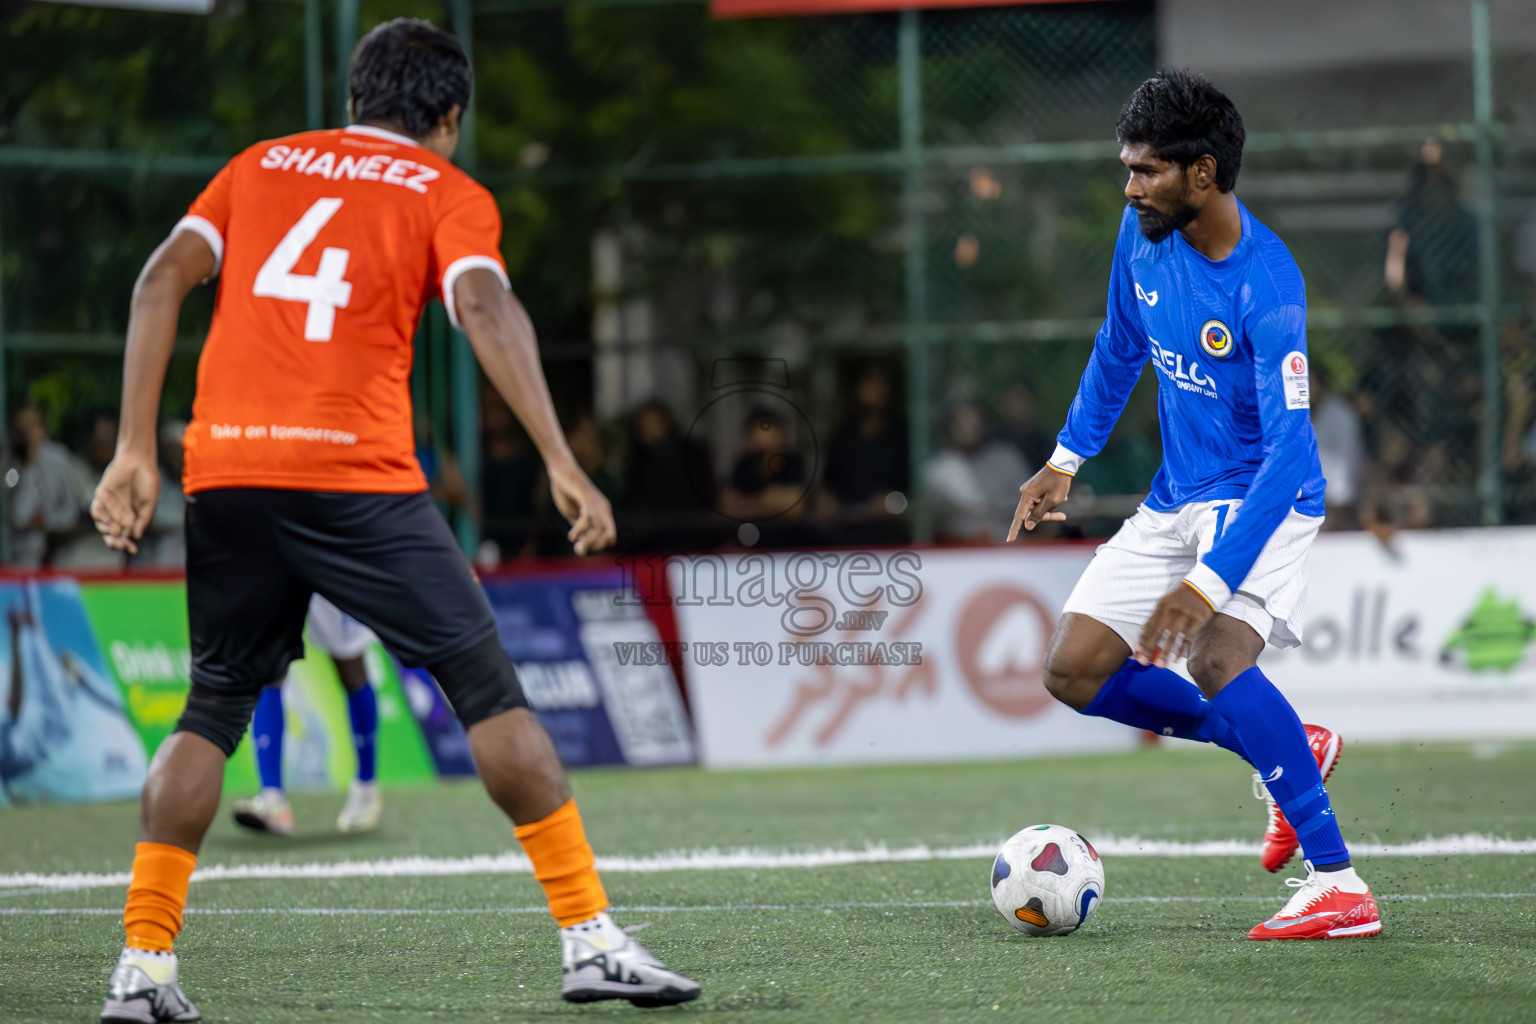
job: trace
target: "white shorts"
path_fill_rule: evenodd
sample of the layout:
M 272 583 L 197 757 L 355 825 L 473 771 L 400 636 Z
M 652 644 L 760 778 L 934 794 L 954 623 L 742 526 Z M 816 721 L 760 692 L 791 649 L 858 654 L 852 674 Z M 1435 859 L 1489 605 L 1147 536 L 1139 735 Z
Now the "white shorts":
M 1243 504 L 1240 499 L 1190 503 L 1171 513 L 1154 511 L 1143 505 L 1095 555 L 1066 602 L 1063 611 L 1087 615 L 1111 627 L 1135 650 L 1141 630 L 1159 600 L 1179 583 L 1214 545 L 1219 524 L 1224 527 Z M 1293 508 L 1267 542 L 1246 578 L 1217 612 L 1245 621 L 1267 642 L 1283 649 L 1301 645 L 1309 576 L 1308 551 L 1324 519 L 1297 513 Z
M 371 630 L 343 612 L 333 604 L 318 594 L 313 594 L 307 615 L 310 641 L 336 659 L 348 659 L 360 657 L 377 638 Z

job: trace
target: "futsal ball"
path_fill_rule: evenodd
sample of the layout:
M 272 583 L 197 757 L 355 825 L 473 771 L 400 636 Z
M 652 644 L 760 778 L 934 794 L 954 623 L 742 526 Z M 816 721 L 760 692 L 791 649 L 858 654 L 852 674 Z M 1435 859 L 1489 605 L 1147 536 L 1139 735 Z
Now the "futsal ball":
M 990 881 L 994 905 L 1011 926 L 1026 934 L 1036 936 L 1068 935 L 1091 919 L 1105 893 L 1105 873 L 1098 854 L 1086 838 L 1069 828 L 1050 824 L 1030 826 L 1005 841 L 993 863 Z

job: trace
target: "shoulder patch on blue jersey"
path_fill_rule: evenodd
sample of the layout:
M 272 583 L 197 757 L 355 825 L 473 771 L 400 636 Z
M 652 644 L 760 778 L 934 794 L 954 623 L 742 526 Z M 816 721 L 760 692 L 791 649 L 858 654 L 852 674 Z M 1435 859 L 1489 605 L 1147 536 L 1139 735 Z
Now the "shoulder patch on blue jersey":
M 1230 355 L 1234 348 L 1232 331 L 1225 323 L 1216 318 L 1205 322 L 1200 331 L 1199 342 L 1202 349 L 1208 354 L 1217 358 L 1224 358 Z
M 1282 364 L 1282 379 L 1286 408 L 1290 410 L 1301 410 L 1310 408 L 1308 365 L 1306 354 L 1298 350 L 1288 353 L 1284 358 Z

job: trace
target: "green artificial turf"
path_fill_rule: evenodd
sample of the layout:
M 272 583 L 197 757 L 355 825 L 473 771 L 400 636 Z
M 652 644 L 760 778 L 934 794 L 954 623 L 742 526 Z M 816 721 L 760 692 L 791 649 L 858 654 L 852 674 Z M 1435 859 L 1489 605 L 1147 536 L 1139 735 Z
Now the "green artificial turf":
M 185 988 L 210 1021 L 537 1021 L 659 1014 L 680 1019 L 796 1024 L 831 1021 L 1525 1021 L 1536 1019 L 1536 855 L 1356 858 L 1382 903 L 1385 932 L 1376 939 L 1307 943 L 1247 943 L 1246 930 L 1281 906 L 1289 891 L 1251 857 L 1106 857 L 1108 899 L 1090 925 L 1068 938 L 1028 939 L 1009 930 L 987 900 L 988 858 L 807 868 L 611 873 L 605 879 L 624 925 L 647 925 L 638 936 L 666 960 L 704 983 L 703 998 L 678 1010 L 636 1011 L 621 1003 L 575 1008 L 558 1000 L 558 941 L 528 875 L 260 880 L 197 883 L 179 944 Z M 1259 838 L 1264 815 L 1232 759 L 1206 750 L 1164 749 L 1125 755 L 978 765 L 745 773 L 579 772 L 573 781 L 598 852 L 641 855 L 706 847 L 793 850 L 992 842 L 1027 824 L 1054 820 L 1091 834 L 1182 840 Z M 1330 786 L 1347 839 L 1389 843 L 1462 832 L 1536 837 L 1536 746 L 1351 747 Z M 0 890 L 0 1022 L 92 1022 L 120 941 L 121 887 L 64 891 Z M 492 854 L 514 848 L 508 827 L 473 783 L 390 791 L 383 831 L 348 839 L 329 832 L 339 795 L 297 794 L 301 835 L 293 841 L 242 834 L 221 817 L 202 851 L 203 865 Z M 136 807 L 117 805 L 0 811 L 0 872 L 125 871 L 131 854 Z

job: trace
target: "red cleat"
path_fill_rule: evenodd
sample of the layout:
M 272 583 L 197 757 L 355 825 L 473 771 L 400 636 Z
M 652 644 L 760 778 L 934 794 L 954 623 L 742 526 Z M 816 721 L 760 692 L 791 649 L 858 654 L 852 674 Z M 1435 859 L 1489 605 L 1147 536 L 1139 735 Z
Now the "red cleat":
M 1253 928 L 1247 937 L 1251 940 L 1328 939 L 1376 935 L 1382 930 L 1377 905 L 1369 888 L 1351 867 L 1339 872 L 1317 873 L 1309 862 L 1304 862 L 1308 873 L 1306 879 L 1287 879 L 1286 884 L 1299 890 L 1275 916 Z
M 1269 794 L 1259 773 L 1253 775 L 1253 790 L 1255 798 L 1266 800 L 1268 816 L 1260 862 L 1269 872 L 1277 872 L 1291 859 L 1298 847 L 1296 832 L 1286 819 L 1282 810 Z M 1330 730 L 1320 726 L 1305 725 L 1306 734 L 1323 780 L 1327 781 L 1342 754 L 1342 738 Z

